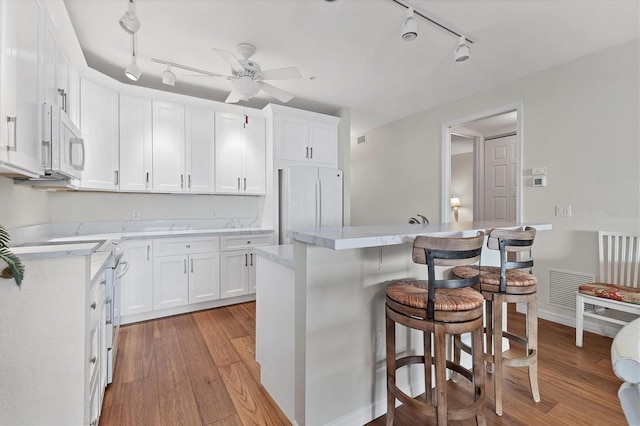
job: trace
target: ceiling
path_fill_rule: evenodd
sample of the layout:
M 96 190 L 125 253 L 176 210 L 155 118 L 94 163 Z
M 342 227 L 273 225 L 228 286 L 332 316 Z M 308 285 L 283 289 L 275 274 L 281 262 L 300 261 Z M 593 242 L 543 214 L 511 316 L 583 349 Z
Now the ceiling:
M 455 36 L 417 16 L 419 35 L 413 42 L 403 41 L 399 34 L 407 10 L 391 0 L 136 0 L 136 9 L 142 26 L 137 34 L 137 57 L 143 76 L 134 84 L 224 101 L 231 88 L 229 81 L 219 78 L 182 76 L 188 73 L 173 69 L 179 79 L 174 87 L 162 85 L 160 76 L 165 67 L 151 61 L 152 57 L 220 74 L 229 75 L 229 66 L 211 48 L 218 48 L 236 52 L 235 45 L 244 42 L 255 44 L 257 51 L 252 58 L 265 70 L 293 66 L 298 67 L 304 79 L 272 81 L 272 84 L 293 94 L 289 106 L 331 114 L 344 107 L 351 108 L 352 134 L 359 134 L 373 128 L 520 77 L 640 37 L 640 0 L 521 0 L 517 1 L 455 0 L 407 0 L 415 9 L 475 41 L 471 46 L 471 59 L 457 64 L 453 56 L 458 40 Z M 88 65 L 120 81 L 131 82 L 123 76 L 131 54 L 131 38 L 117 23 L 127 9 L 128 0 L 64 0 Z M 275 100 L 262 92 L 240 105 L 261 108 Z

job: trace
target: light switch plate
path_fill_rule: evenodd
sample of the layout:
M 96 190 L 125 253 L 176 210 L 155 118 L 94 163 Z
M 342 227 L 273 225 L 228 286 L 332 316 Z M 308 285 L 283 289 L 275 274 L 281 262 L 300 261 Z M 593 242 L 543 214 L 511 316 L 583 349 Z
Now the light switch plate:
M 532 175 L 546 175 L 546 167 L 539 167 L 537 168 L 532 168 Z
M 572 213 L 571 212 L 571 205 L 556 205 L 556 216 L 561 217 L 571 217 Z

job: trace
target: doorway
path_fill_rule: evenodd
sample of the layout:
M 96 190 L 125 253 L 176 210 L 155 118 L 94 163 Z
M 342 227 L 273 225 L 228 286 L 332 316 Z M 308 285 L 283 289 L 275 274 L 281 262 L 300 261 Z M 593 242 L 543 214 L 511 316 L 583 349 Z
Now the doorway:
M 443 173 L 442 178 L 442 223 L 456 221 L 454 211 L 456 210 L 460 222 L 490 220 L 520 221 L 522 200 L 522 102 L 445 123 L 442 128 Z

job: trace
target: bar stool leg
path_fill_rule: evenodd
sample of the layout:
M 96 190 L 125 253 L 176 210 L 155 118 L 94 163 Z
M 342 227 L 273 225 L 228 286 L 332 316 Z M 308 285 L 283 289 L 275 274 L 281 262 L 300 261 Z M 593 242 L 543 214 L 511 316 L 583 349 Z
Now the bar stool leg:
M 431 344 L 431 332 L 423 332 L 424 346 L 424 365 L 425 387 L 425 403 L 431 404 L 433 403 L 432 390 L 432 367 Z
M 474 401 L 477 401 L 479 398 L 484 397 L 485 381 L 484 355 L 483 340 L 483 331 L 481 327 L 472 332 L 472 348 L 473 370 Z M 476 415 L 476 421 L 478 426 L 483 426 L 487 423 L 483 411 L 482 411 Z
M 390 389 L 390 383 L 396 384 L 396 376 L 395 331 L 395 322 L 386 315 L 386 354 L 387 376 L 387 403 L 386 426 L 392 426 L 394 422 L 395 406 L 395 397 Z
M 492 374 L 494 370 L 493 359 L 494 354 L 493 341 L 493 326 L 494 328 L 493 319 L 492 309 L 493 299 L 485 299 L 485 320 L 486 324 L 485 326 L 486 330 L 485 334 L 486 338 L 486 353 L 491 357 L 492 361 L 487 361 L 487 372 Z
M 541 401 L 538 383 L 538 359 L 537 355 L 538 347 L 538 327 L 537 304 L 537 294 L 534 295 L 527 304 L 526 328 L 527 346 L 527 356 L 531 351 L 535 351 L 535 360 L 528 366 L 529 378 L 533 399 L 536 403 Z
M 503 330 L 503 324 L 502 320 L 503 312 L 503 298 L 501 294 L 495 294 L 493 301 L 493 318 L 494 322 L 493 327 L 493 340 L 494 356 L 493 354 L 494 363 L 493 367 L 495 404 L 495 411 L 498 416 L 502 416 L 503 412 L 502 407 L 502 375 L 503 367 L 502 358 L 503 348 L 502 344 Z
M 446 355 L 445 334 L 442 326 L 436 325 L 434 332 L 434 345 L 436 372 L 435 370 L 436 382 L 436 389 L 437 405 L 436 409 L 437 415 L 437 423 L 439 426 L 443 425 L 447 425 L 448 416 L 447 415 L 447 397 L 446 388 L 447 384 L 446 371 Z

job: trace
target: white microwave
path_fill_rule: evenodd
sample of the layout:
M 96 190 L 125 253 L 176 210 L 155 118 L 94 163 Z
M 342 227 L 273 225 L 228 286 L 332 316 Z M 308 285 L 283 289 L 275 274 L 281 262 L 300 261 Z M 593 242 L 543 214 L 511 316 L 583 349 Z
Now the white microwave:
M 43 138 L 42 147 L 43 151 L 42 156 L 46 176 L 48 177 L 64 179 L 69 178 L 81 179 L 84 168 L 85 160 L 85 146 L 80 131 L 70 119 L 64 111 L 55 105 L 44 104 L 43 115 Z

